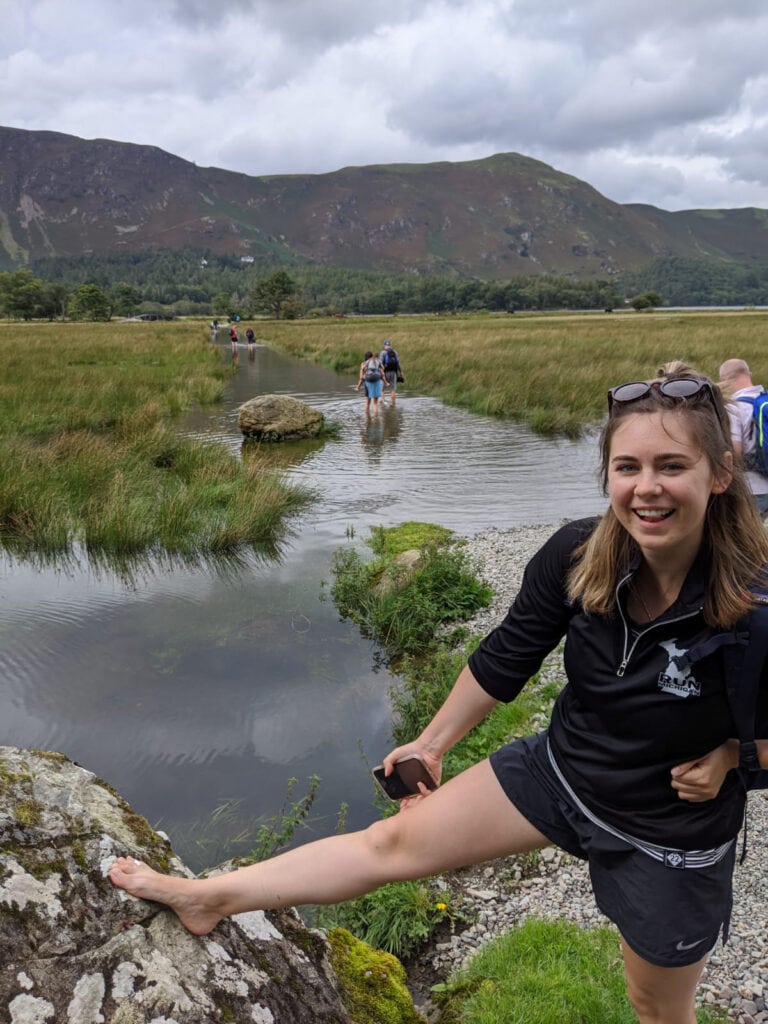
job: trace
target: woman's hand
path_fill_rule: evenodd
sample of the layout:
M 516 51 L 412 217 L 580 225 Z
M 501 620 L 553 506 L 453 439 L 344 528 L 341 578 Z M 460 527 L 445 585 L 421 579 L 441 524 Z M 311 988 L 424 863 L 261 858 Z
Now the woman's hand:
M 702 802 L 710 800 L 717 796 L 728 771 L 738 766 L 738 743 L 734 740 L 727 740 L 717 748 L 699 758 L 674 767 L 671 772 L 672 776 L 672 788 L 676 790 L 680 799 L 692 802 Z
M 416 756 L 421 760 L 435 781 L 439 785 L 442 772 L 442 758 L 429 751 L 424 744 L 417 741 L 399 747 L 388 754 L 383 760 L 386 775 L 390 775 L 394 767 L 395 763 L 408 757 Z M 400 809 L 404 810 L 429 796 L 432 791 L 424 784 L 420 782 L 419 786 L 420 794 L 403 798 L 400 802 Z

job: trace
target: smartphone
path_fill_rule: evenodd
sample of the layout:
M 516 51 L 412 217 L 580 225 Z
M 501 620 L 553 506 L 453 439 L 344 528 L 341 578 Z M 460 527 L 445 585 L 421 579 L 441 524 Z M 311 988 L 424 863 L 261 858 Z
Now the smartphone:
M 411 795 L 420 793 L 418 783 L 422 782 L 428 789 L 433 790 L 437 788 L 437 783 L 418 756 L 413 755 L 395 763 L 393 772 L 385 778 L 383 765 L 376 766 L 371 770 L 374 778 L 388 797 L 394 800 L 399 800 Z

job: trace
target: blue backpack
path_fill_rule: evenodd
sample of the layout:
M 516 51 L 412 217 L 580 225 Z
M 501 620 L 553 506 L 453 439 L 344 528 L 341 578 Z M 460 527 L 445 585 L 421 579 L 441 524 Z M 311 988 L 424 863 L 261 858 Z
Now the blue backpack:
M 753 450 L 745 454 L 745 462 L 746 468 L 768 477 L 768 392 L 764 392 L 755 397 L 740 396 L 737 400 L 750 404 L 753 410 L 752 428 L 755 445 Z

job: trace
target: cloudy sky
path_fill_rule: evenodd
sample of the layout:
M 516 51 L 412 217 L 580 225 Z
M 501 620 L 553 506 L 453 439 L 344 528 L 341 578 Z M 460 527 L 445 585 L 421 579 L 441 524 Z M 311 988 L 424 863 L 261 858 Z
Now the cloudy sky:
M 672 211 L 696 207 L 768 206 L 768 2 L 759 0 L 215 0 L 0 0 L 0 125 L 155 145 L 203 166 L 212 165 L 253 174 L 320 173 L 355 164 L 468 160 L 510 150 L 534 157 L 585 180 L 616 202 L 647 202 Z

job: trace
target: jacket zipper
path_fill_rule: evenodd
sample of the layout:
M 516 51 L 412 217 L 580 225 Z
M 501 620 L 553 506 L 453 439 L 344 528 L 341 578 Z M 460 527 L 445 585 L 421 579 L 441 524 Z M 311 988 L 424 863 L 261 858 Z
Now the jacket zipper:
M 616 672 L 617 677 L 623 677 L 627 667 L 637 645 L 642 637 L 661 626 L 665 626 L 692 618 L 699 614 L 701 609 L 653 624 L 640 631 L 630 646 L 630 629 L 619 598 L 619 589 L 632 578 L 634 573 L 630 573 L 618 582 L 615 594 L 617 604 L 624 628 L 623 658 Z

